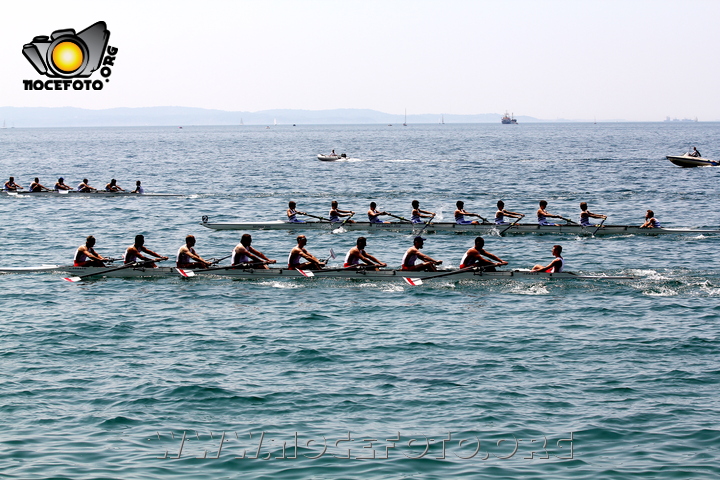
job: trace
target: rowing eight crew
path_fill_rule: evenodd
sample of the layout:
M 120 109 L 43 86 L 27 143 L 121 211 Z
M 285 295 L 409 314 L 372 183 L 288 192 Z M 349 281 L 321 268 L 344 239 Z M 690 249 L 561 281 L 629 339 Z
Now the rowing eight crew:
M 411 214 L 409 220 L 385 211 L 378 210 L 376 202 L 371 202 L 367 215 L 370 223 L 391 223 L 381 220 L 379 216 L 390 216 L 406 222 L 417 224 L 428 224 L 433 221 L 436 213 L 420 209 L 420 204 L 418 200 L 413 200 Z M 289 223 L 305 223 L 305 221 L 298 219 L 296 215 L 303 215 L 334 223 L 343 222 L 355 222 L 349 218 L 356 214 L 352 210 L 339 210 L 337 201 L 332 201 L 328 218 L 308 214 L 297 210 L 297 203 L 291 200 L 286 213 Z M 584 227 L 595 227 L 600 228 L 606 219 L 607 215 L 589 212 L 587 202 L 580 202 L 579 224 Z M 560 215 L 552 214 L 547 211 L 548 201 L 541 200 L 536 214 L 538 226 L 558 226 L 547 219 L 555 218 L 563 220 L 567 223 L 578 223 Z M 494 225 L 511 225 L 507 218 L 515 219 L 515 224 L 526 215 L 516 212 L 506 210 L 503 200 L 497 202 L 497 209 L 494 219 Z M 487 219 L 476 213 L 472 213 L 465 210 L 463 201 L 457 201 L 454 216 L 455 224 L 481 224 L 476 220 L 470 220 L 465 217 L 477 217 L 485 224 L 490 223 Z M 639 228 L 660 228 L 661 226 L 658 220 L 654 218 L 653 210 L 648 210 L 643 224 Z M 602 219 L 600 224 L 592 223 L 592 219 Z M 342 220 L 343 216 L 348 218 Z
M 68 191 L 73 188 L 66 184 L 63 177 L 60 177 L 52 189 L 48 188 L 40 183 L 39 178 L 35 177 L 28 190 L 30 192 Z M 3 189 L 8 192 L 15 192 L 25 188 L 16 183 L 14 177 L 11 176 L 7 182 L 5 182 Z M 81 183 L 77 186 L 76 191 L 81 192 L 95 192 L 99 190 L 89 185 L 88 179 L 83 179 Z M 122 192 L 127 191 L 118 185 L 116 179 L 112 179 L 105 187 L 105 192 Z M 141 180 L 136 181 L 136 188 L 129 193 L 137 193 L 142 194 L 146 192 L 141 185 Z
M 267 264 L 275 264 L 277 260 L 272 260 L 252 246 L 252 236 L 245 233 L 231 255 L 231 268 L 268 268 Z M 507 265 L 509 263 L 484 249 L 484 239 L 478 236 L 474 242 L 474 246 L 468 249 L 461 259 L 459 268 L 477 268 L 489 272 L 496 271 L 495 267 Z M 443 264 L 442 260 L 436 260 L 420 251 L 423 247 L 425 239 L 417 235 L 413 240 L 413 244 L 404 254 L 401 264 L 401 271 L 437 271 L 437 265 Z M 342 269 L 363 268 L 369 270 L 377 270 L 388 266 L 366 251 L 367 241 L 366 237 L 358 237 L 356 244 L 346 254 Z M 323 270 L 329 259 L 321 260 L 310 253 L 306 248 L 307 238 L 300 234 L 297 238 L 297 244 L 288 255 L 288 269 L 307 270 Z M 141 264 L 146 268 L 157 268 L 155 262 L 168 260 L 168 256 L 163 256 L 146 247 L 144 235 L 137 235 L 133 244 L 126 249 L 123 258 L 124 264 Z M 218 262 L 204 259 L 195 249 L 196 241 L 194 236 L 188 235 L 185 240 L 185 244 L 179 248 L 176 258 L 176 267 L 183 269 L 206 269 Z M 80 267 L 106 267 L 105 263 L 114 261 L 96 252 L 94 248 L 96 241 L 93 236 L 89 236 L 84 244 L 76 250 L 73 266 Z M 552 252 L 555 259 L 547 266 L 537 265 L 531 270 L 553 273 L 563 272 L 564 265 L 561 246 L 555 245 Z

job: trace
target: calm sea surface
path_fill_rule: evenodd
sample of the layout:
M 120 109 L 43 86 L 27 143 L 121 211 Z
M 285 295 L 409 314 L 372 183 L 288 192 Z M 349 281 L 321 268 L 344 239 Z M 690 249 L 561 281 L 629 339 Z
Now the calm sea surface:
M 107 279 L 70 285 L 57 274 L 0 274 L 0 478 L 134 479 L 539 478 L 717 478 L 720 474 L 720 301 L 720 236 L 593 237 L 530 236 L 486 237 L 486 248 L 519 269 L 550 261 L 552 244 L 562 244 L 568 271 L 639 275 L 637 281 L 430 281 L 419 287 L 347 280 L 252 281 L 221 278 Z M 0 129 L 0 179 L 13 175 L 26 187 L 36 175 L 49 186 L 61 175 L 73 186 L 85 176 L 97 187 L 114 178 L 128 189 L 139 179 L 149 192 L 184 192 L 183 197 L 103 198 L 0 198 L 3 267 L 69 263 L 87 235 L 95 235 L 99 253 L 119 257 L 137 234 L 145 234 L 148 247 L 172 258 L 188 233 L 197 236 L 200 255 L 217 258 L 230 253 L 243 231 L 214 232 L 199 225 L 204 214 L 212 221 L 279 220 L 290 199 L 306 212 L 325 215 L 332 200 L 361 214 L 372 200 L 381 208 L 407 217 L 412 199 L 450 219 L 456 200 L 464 200 L 468 210 L 492 218 L 499 198 L 512 210 L 533 215 L 539 199 L 547 199 L 550 211 L 577 219 L 581 200 L 616 224 L 640 224 L 649 207 L 665 226 L 720 228 L 720 168 L 680 169 L 663 158 L 696 147 L 708 158 L 720 159 L 720 123 L 576 124 L 244 127 Z M 424 252 L 455 267 L 474 236 L 430 233 Z M 412 241 L 409 233 L 368 233 L 368 252 L 395 266 Z M 307 231 L 309 251 L 324 258 L 331 247 L 342 258 L 358 236 L 356 232 Z M 297 232 L 253 232 L 254 246 L 284 263 Z M 349 161 L 325 163 L 315 157 L 332 149 L 349 154 Z

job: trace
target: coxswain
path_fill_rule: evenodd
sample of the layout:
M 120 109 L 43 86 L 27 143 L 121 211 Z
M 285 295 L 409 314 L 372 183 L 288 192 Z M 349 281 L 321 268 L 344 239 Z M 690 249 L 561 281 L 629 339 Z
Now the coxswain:
M 413 208 L 411 212 L 411 223 L 417 224 L 418 223 L 425 223 L 423 218 L 431 218 L 435 216 L 435 213 L 429 211 L 421 210 L 419 207 L 419 200 L 412 200 L 412 206 Z
M 599 226 L 595 224 L 591 224 L 590 218 L 596 218 L 604 220 L 608 217 L 605 215 L 599 214 L 595 214 L 589 211 L 588 210 L 588 206 L 586 202 L 581 202 L 580 205 L 581 210 L 580 217 L 580 225 L 584 227 L 594 227 Z
M 379 219 L 379 216 L 384 215 L 389 215 L 388 212 L 384 211 L 381 212 L 377 210 L 377 206 L 376 202 L 371 202 L 370 207 L 367 213 L 370 224 L 383 223 L 392 223 L 388 221 L 383 221 Z
M 562 219 L 563 217 L 559 215 L 554 215 L 547 212 L 546 209 L 548 202 L 542 199 L 539 203 L 539 208 L 537 211 L 538 225 L 545 226 L 555 226 L 558 224 L 548 222 L 546 218 L 558 218 Z
M 476 225 L 480 223 L 476 220 L 472 220 L 465 219 L 465 216 L 472 216 L 476 217 L 481 218 L 479 214 L 467 212 L 464 208 L 464 201 L 456 201 L 456 209 L 454 213 L 454 216 L 456 224 L 472 224 Z
M 339 205 L 337 201 L 331 201 L 331 208 L 329 212 L 329 221 L 335 223 L 344 221 L 341 218 L 344 217 L 352 217 L 355 213 L 354 211 L 346 210 L 341 210 L 337 207 Z M 348 219 L 344 222 L 349 223 L 355 223 L 355 220 Z
M 53 190 L 57 191 L 64 190 L 62 191 L 70 190 L 73 188 L 64 183 L 64 178 L 60 177 L 56 183 Z
M 124 189 L 117 185 L 116 180 L 117 179 L 111 179 L 110 183 L 106 184 L 105 191 L 110 192 L 114 192 L 125 191 Z
M 654 217 L 654 212 L 651 210 L 647 210 L 647 212 L 645 218 L 646 221 L 639 227 L 642 228 L 661 228 L 661 225 L 659 221 L 655 218 Z
M 81 183 L 78 185 L 76 190 L 79 192 L 94 192 L 98 190 L 88 184 L 88 179 L 84 178 Z
M 297 245 L 290 251 L 288 258 L 288 269 L 319 270 L 325 266 L 325 262 L 322 261 L 315 257 L 306 250 L 307 238 L 303 235 L 299 235 L 297 238 Z M 308 261 L 304 262 L 303 263 L 303 259 Z
M 459 266 L 460 269 L 471 267 L 480 267 L 483 271 L 492 272 L 496 271 L 495 267 L 509 264 L 495 255 L 484 250 L 484 239 L 481 237 L 475 237 L 474 246 L 467 250 L 463 257 Z
M 413 246 L 409 248 L 403 256 L 401 269 L 411 271 L 437 271 L 436 265 L 442 264 L 442 261 L 435 260 L 419 251 L 423 248 L 425 238 L 418 236 L 414 238 Z M 418 259 L 424 263 L 415 264 Z
M 550 273 L 559 273 L 563 271 L 564 265 L 564 260 L 562 256 L 562 246 L 558 245 L 554 245 L 552 251 L 552 255 L 555 257 L 551 263 L 545 266 L 541 265 L 535 265 L 532 269 L 532 271 L 540 271 Z
M 306 212 L 301 212 L 296 210 L 296 202 L 290 201 L 288 205 L 287 214 L 288 222 L 293 223 L 306 223 L 305 221 L 297 218 L 296 215 L 306 215 Z
M 85 245 L 82 245 L 77 249 L 74 257 L 73 266 L 78 267 L 105 267 L 104 262 L 110 261 L 110 259 L 106 258 L 99 254 L 93 249 L 96 242 L 95 238 L 92 236 L 88 236 Z
M 141 185 L 141 181 L 139 180 L 137 181 L 136 182 L 136 188 L 130 193 L 140 194 L 144 194 L 145 192 L 144 188 Z
M 145 240 L 143 235 L 136 235 L 134 242 L 134 244 L 127 248 L 124 255 L 124 264 L 134 263 L 140 261 L 146 262 L 144 266 L 151 268 L 156 268 L 157 266 L 153 261 L 154 259 L 142 255 L 143 252 L 160 260 L 167 260 L 169 257 L 160 255 L 144 246 Z
M 495 214 L 494 221 L 496 225 L 507 225 L 511 223 L 506 221 L 505 222 L 505 217 L 516 218 L 522 218 L 526 215 L 515 212 L 509 211 L 504 208 L 504 202 L 501 200 L 497 202 L 497 210 Z
M 17 184 L 13 176 L 10 176 L 8 181 L 4 183 L 4 190 L 6 191 L 10 191 L 14 192 L 20 189 L 25 189 L 21 185 Z
M 357 239 L 356 245 L 350 249 L 346 255 L 344 263 L 344 267 L 348 268 L 360 265 L 361 262 L 368 266 L 367 270 L 373 270 L 377 271 L 380 267 L 387 267 L 386 263 L 381 262 L 376 258 L 365 251 L 365 248 L 367 244 L 367 240 L 364 236 Z
M 254 263 L 258 265 L 251 265 L 256 268 L 268 269 L 267 263 L 274 264 L 277 260 L 272 260 L 267 257 L 261 252 L 251 246 L 252 238 L 250 234 L 244 234 L 241 238 L 240 242 L 234 249 L 232 253 L 231 262 L 232 266 L 243 264 L 247 264 Z
M 30 193 L 31 192 L 39 192 L 50 191 L 50 189 L 49 189 L 41 184 L 40 185 L 39 178 L 35 176 L 34 182 L 32 182 L 29 188 Z
M 185 240 L 185 244 L 178 251 L 176 261 L 177 268 L 194 269 L 207 268 L 212 264 L 198 255 L 194 248 L 196 241 L 194 235 L 188 235 Z

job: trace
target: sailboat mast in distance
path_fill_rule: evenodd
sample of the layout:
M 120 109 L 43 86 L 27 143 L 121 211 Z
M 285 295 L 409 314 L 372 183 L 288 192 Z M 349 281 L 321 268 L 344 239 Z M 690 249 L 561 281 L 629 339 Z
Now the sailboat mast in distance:
M 404 121 L 403 126 L 407 126 L 407 111 L 405 108 L 405 117 Z

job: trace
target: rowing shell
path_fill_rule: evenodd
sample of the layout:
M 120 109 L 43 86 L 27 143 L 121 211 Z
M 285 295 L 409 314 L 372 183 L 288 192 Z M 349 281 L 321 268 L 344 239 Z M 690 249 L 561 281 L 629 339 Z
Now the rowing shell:
M 408 277 L 422 280 L 442 274 L 454 273 L 450 275 L 443 275 L 444 280 L 485 279 L 489 280 L 528 279 L 575 279 L 598 280 L 631 280 L 637 278 L 632 276 L 586 275 L 567 272 L 558 273 L 534 272 L 526 270 L 488 272 L 467 270 L 455 274 L 453 269 L 436 272 L 416 272 L 388 269 L 378 271 L 359 269 L 336 270 L 325 272 L 321 270 L 303 271 L 280 268 L 260 269 L 234 269 L 230 268 L 217 270 L 216 267 L 209 271 L 198 269 L 191 271 L 197 276 L 219 276 L 249 279 L 320 278 L 373 280 L 384 281 L 401 281 Z M 175 268 L 169 267 L 147 268 L 131 268 L 102 273 L 109 269 L 105 267 L 82 267 L 51 265 L 44 265 L 39 267 L 0 268 L 0 273 L 66 272 L 76 276 L 89 276 L 97 273 L 99 277 L 129 278 L 136 277 L 177 277 L 184 276 Z
M 182 194 L 150 193 L 140 193 L 142 194 L 127 192 L 109 192 L 105 191 L 83 192 L 73 190 L 57 191 L 51 190 L 53 191 L 32 192 L 26 191 L 1 191 L 2 194 L 9 197 L 30 197 L 43 196 L 58 197 L 62 196 L 75 197 L 87 197 L 85 196 L 96 197 L 122 196 L 141 197 L 174 197 L 185 196 Z
M 382 223 L 359 222 L 353 223 L 346 222 L 343 226 L 344 230 L 385 231 L 410 231 L 423 228 L 427 232 L 465 232 L 490 235 L 507 234 L 562 234 L 585 235 L 650 235 L 673 234 L 720 234 L 720 230 L 705 230 L 685 228 L 642 228 L 638 226 L 622 225 L 609 225 L 584 227 L 578 224 L 567 224 L 552 226 L 529 224 L 498 225 L 489 223 L 485 224 L 458 224 L 450 222 L 441 222 L 431 223 L 425 227 L 425 223 L 415 224 L 402 222 Z M 331 230 L 338 227 L 339 223 L 316 221 L 301 223 L 294 223 L 281 221 L 261 222 L 226 223 L 212 223 L 203 221 L 200 225 L 215 230 L 293 230 L 322 229 Z

